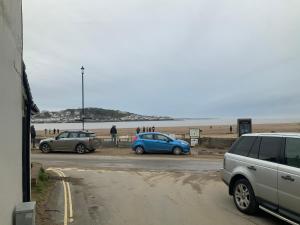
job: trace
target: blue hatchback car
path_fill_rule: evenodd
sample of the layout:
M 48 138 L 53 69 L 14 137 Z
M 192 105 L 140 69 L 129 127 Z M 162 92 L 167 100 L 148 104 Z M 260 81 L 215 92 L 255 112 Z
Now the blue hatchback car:
M 157 132 L 146 132 L 148 133 L 143 133 L 137 134 L 134 138 L 132 146 L 132 149 L 138 154 L 143 154 L 144 152 L 151 153 L 172 153 L 178 155 L 182 153 L 189 153 L 190 151 L 190 146 L 188 142 L 182 140 L 178 140 L 171 137 L 165 134 Z

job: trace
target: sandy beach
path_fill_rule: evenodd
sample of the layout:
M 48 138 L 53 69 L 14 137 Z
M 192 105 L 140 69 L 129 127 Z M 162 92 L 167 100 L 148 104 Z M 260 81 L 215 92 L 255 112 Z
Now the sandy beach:
M 172 127 L 162 127 L 156 128 L 156 131 L 160 132 L 173 134 L 180 135 L 188 134 L 190 128 L 198 128 L 202 130 L 201 135 L 205 137 L 237 137 L 236 130 L 236 125 L 233 125 L 233 131 L 231 134 L 229 129 L 229 125 L 213 125 L 211 126 L 206 126 Z M 300 123 L 277 123 L 272 124 L 253 124 L 253 132 L 260 132 L 258 133 L 265 132 L 300 132 Z M 131 136 L 135 134 L 135 128 L 118 128 L 118 136 L 124 136 L 128 135 Z M 102 137 L 109 136 L 109 129 L 91 129 L 90 131 L 95 132 L 97 136 Z M 45 136 L 44 131 L 37 131 L 37 136 Z M 53 136 L 53 134 L 47 134 L 47 136 Z

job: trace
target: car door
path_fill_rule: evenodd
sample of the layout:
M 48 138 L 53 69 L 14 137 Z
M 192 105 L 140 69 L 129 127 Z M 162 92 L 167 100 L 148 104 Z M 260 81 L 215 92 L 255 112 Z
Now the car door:
M 148 152 L 153 152 L 155 148 L 155 141 L 153 137 L 153 134 L 144 134 L 140 136 L 141 138 L 141 142 L 143 146 L 145 151 Z
M 171 145 L 169 139 L 169 138 L 164 135 L 160 134 L 154 134 L 155 143 L 154 144 L 154 148 L 156 152 L 170 152 L 171 150 Z
M 69 151 L 74 151 L 76 146 L 79 142 L 79 132 L 70 132 L 68 138 L 67 138 L 65 143 L 66 147 L 66 150 Z
M 284 165 L 279 165 L 278 172 L 278 188 L 279 208 L 279 212 L 292 219 L 300 222 L 300 138 L 286 138 L 285 148 L 284 155 Z
M 62 151 L 66 150 L 66 145 L 69 134 L 68 132 L 64 132 L 62 133 L 55 138 L 55 140 L 53 140 L 51 144 L 52 144 L 52 149 L 55 151 Z
M 278 164 L 280 160 L 280 154 L 283 147 L 283 137 L 262 137 L 261 140 L 258 156 L 259 160 L 255 160 L 252 168 L 250 169 L 254 171 L 255 179 L 255 192 L 257 199 L 260 203 L 262 205 L 272 210 L 278 210 Z

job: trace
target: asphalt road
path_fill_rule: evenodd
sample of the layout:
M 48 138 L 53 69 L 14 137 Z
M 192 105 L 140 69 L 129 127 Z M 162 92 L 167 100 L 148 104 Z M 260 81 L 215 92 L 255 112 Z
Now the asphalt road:
M 32 161 L 43 163 L 45 166 L 55 168 L 63 172 L 66 176 L 65 180 L 69 182 L 72 199 L 73 218 L 68 220 L 67 224 L 78 225 L 184 225 L 213 225 L 217 224 L 228 225 L 278 225 L 284 223 L 262 212 L 255 217 L 242 214 L 236 209 L 225 185 L 221 182 L 218 170 L 222 167 L 222 160 L 181 158 L 165 156 L 158 156 L 147 155 L 136 157 L 103 156 L 67 154 L 37 154 L 32 156 Z M 54 224 L 63 224 L 64 200 L 63 184 L 59 182 L 51 196 L 48 207 L 52 213 Z
M 178 157 L 170 155 L 147 155 L 132 157 L 134 156 L 104 156 L 89 154 L 83 155 L 79 155 L 70 153 L 68 154 L 59 153 L 55 154 L 32 154 L 32 161 L 41 162 L 47 167 L 90 168 L 94 169 L 97 168 L 102 168 L 122 170 L 134 170 L 157 171 L 167 171 L 182 172 L 186 171 L 191 172 L 216 171 L 222 169 L 222 160 L 218 159 L 213 160 L 211 159 L 205 159 L 201 160 L 188 157 Z

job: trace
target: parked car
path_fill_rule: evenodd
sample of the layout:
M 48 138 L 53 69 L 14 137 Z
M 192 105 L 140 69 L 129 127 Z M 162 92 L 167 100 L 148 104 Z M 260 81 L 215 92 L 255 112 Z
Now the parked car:
M 252 214 L 256 212 L 259 208 L 289 223 L 294 224 L 300 223 L 300 133 L 272 133 L 270 134 L 250 134 L 244 135 L 235 142 L 228 153 L 225 154 L 222 175 L 223 180 L 229 187 L 229 194 L 233 195 L 233 199 L 236 206 L 242 213 Z
M 142 133 L 138 134 L 135 136 L 133 141 L 132 148 L 137 154 L 143 154 L 144 152 L 151 153 L 172 153 L 176 155 L 179 155 L 183 153 L 189 153 L 190 151 L 190 146 L 188 142 L 182 140 L 178 140 L 171 137 L 165 134 L 157 132 L 145 132 L 147 133 Z
M 86 152 L 90 152 L 95 151 L 96 148 L 98 144 L 95 133 L 84 131 L 66 131 L 59 134 L 59 135 L 54 138 L 50 138 L 46 139 L 40 141 L 39 148 L 43 153 L 48 153 L 52 151 L 74 151 L 80 154 L 82 154 Z

